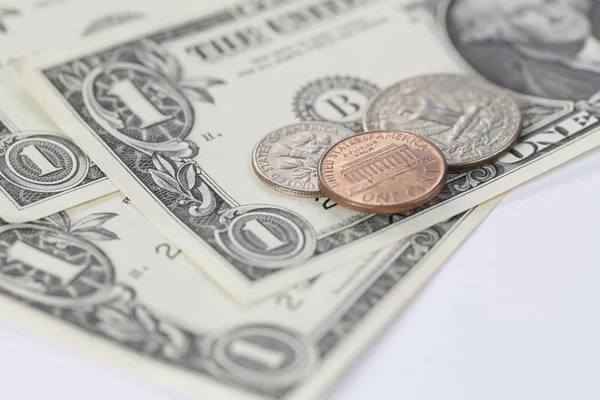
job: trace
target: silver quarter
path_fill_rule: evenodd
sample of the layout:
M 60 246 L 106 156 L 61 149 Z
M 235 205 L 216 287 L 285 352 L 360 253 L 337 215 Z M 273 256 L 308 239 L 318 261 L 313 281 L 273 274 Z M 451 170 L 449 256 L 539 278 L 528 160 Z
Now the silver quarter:
M 454 171 L 472 168 L 490 163 L 512 147 L 518 139 L 521 123 L 520 112 L 516 103 L 508 94 L 487 84 L 466 76 L 456 75 L 430 75 L 407 79 L 389 87 L 372 99 L 366 110 L 363 120 L 363 127 L 366 131 L 389 130 L 409 132 L 432 141 L 442 152 L 446 158 L 449 169 Z
M 252 165 L 258 177 L 270 187 L 280 192 L 300 197 L 317 197 L 322 196 L 317 175 L 317 167 L 322 154 L 337 142 L 355 134 L 355 132 L 333 123 L 316 121 L 312 122 L 305 122 L 286 126 L 268 134 L 257 143 L 252 154 Z

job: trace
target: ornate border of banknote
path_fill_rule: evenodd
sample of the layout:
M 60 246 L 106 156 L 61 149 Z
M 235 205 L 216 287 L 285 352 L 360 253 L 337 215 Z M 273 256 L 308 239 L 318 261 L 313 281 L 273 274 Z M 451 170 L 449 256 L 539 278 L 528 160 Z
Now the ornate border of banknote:
M 104 227 L 107 221 L 120 218 L 115 212 L 95 212 L 73 220 L 65 211 L 33 223 L 0 225 L 0 250 L 7 262 L 0 266 L 0 317 L 35 330 L 43 331 L 46 336 L 116 363 L 164 386 L 171 387 L 198 398 L 238 394 L 243 398 L 302 399 L 313 398 L 332 382 L 433 274 L 446 258 L 487 215 L 500 199 L 495 200 L 416 234 L 365 258 L 366 266 L 349 269 L 350 276 L 363 268 L 369 268 L 369 274 L 355 290 L 327 315 L 312 334 L 302 334 L 282 325 L 241 317 L 240 322 L 215 331 L 193 331 L 137 300 L 135 287 L 121 283 L 121 275 L 130 265 L 116 265 L 102 249 L 102 242 L 120 240 L 116 233 Z M 48 248 L 65 262 L 83 262 L 84 269 L 62 268 L 63 277 L 52 276 L 42 277 L 43 270 L 30 269 L 38 250 Z M 193 305 L 192 307 L 212 307 L 213 303 Z M 103 211 L 101 205 L 90 210 Z M 309 286 L 320 277 L 307 282 Z M 26 251 L 17 247 L 29 246 Z
M 314 228 L 297 213 L 274 204 L 239 204 L 194 160 L 199 144 L 187 136 L 195 123 L 190 100 L 213 103 L 213 90 L 226 83 L 217 76 L 200 75 L 191 81 L 184 77 L 179 60 L 162 47 L 161 43 L 230 19 L 230 13 L 222 12 L 209 17 L 176 19 L 159 28 L 149 23 L 146 33 L 140 31 L 104 38 L 77 49 L 69 49 L 33 59 L 21 68 L 33 92 L 51 108 L 59 123 L 75 138 L 86 144 L 86 149 L 150 219 L 218 282 L 242 301 L 251 301 L 274 292 L 287 285 L 326 270 L 334 259 L 351 259 L 356 252 L 393 242 L 400 235 L 407 235 L 464 211 L 598 145 L 600 141 L 597 101 L 563 102 L 515 96 L 524 117 L 524 128 L 519 143 L 507 154 L 494 163 L 464 173 L 452 174 L 440 195 L 426 205 L 404 213 L 389 215 L 358 215 L 316 233 Z M 106 94 L 116 90 L 127 96 L 134 96 L 133 86 L 124 82 L 113 88 L 109 83 L 125 77 L 136 82 L 145 90 L 148 86 L 161 87 L 161 95 L 167 96 L 177 109 L 177 115 L 165 115 L 166 109 L 157 113 L 147 109 L 141 127 L 158 121 L 169 126 L 167 135 L 159 139 L 160 131 L 147 140 L 137 127 L 123 123 L 122 116 Z M 387 1 L 360 1 L 339 13 L 354 16 L 358 9 L 365 12 L 375 10 L 374 5 L 391 6 Z M 245 239 L 239 232 L 255 228 L 254 234 L 275 251 L 269 252 Z M 308 6 L 291 3 L 277 12 L 300 12 Z M 267 220 L 284 236 L 285 241 L 262 228 Z M 144 92 L 149 97 L 158 93 Z
M 12 222 L 20 222 L 34 220 L 107 194 L 115 191 L 116 187 L 110 182 L 104 174 L 73 141 L 66 136 L 60 134 L 58 128 L 36 106 L 35 102 L 20 84 L 19 76 L 10 68 L 6 67 L 0 70 L 0 217 Z
M 4 159 L 0 160 L 0 188 L 19 210 L 34 206 L 51 198 L 90 185 L 107 178 L 98 167 L 90 162 L 87 156 L 70 139 L 53 133 L 40 131 L 26 131 L 22 132 L 10 129 L 7 117 L 0 112 L 0 152 L 4 153 L 8 148 L 19 146 L 20 150 L 26 149 L 33 150 L 32 157 L 28 157 L 35 162 L 39 157 L 42 168 L 38 165 L 42 173 L 46 175 L 56 169 L 65 168 L 65 179 L 59 183 L 55 184 L 41 180 L 36 180 L 26 175 L 25 171 L 16 170 L 15 166 L 5 163 Z M 40 145 L 56 149 L 56 158 L 65 158 L 64 163 L 57 166 L 48 161 L 35 147 Z

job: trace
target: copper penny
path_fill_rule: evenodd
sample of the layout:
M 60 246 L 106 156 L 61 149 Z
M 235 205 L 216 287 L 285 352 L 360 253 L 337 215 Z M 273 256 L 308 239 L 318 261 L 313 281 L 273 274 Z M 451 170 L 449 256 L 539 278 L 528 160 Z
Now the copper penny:
M 358 134 L 343 140 L 332 146 L 321 158 L 318 169 L 319 183 L 322 191 L 339 205 L 355 211 L 382 214 L 403 212 L 424 204 L 434 198 L 441 190 L 446 182 L 447 166 L 444 156 L 436 146 L 428 140 L 409 133 L 394 131 L 375 131 Z
M 252 152 L 252 164 L 255 172 L 262 181 L 273 189 L 286 194 L 301 197 L 322 197 L 317 176 L 317 166 L 322 155 L 330 146 L 339 141 L 355 134 L 355 132 L 338 125 L 327 122 L 314 121 L 294 124 L 286 126 L 268 134 L 259 141 Z

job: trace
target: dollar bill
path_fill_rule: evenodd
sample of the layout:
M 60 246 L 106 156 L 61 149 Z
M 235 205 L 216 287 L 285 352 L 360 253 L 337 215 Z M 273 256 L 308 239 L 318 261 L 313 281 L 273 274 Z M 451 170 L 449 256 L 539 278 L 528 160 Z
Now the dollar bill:
M 370 215 L 351 212 L 333 204 L 329 199 L 295 199 L 269 190 L 254 175 L 249 161 L 253 146 L 266 133 L 299 120 L 327 120 L 358 130 L 365 103 L 377 90 L 406 77 L 439 72 L 472 73 L 454 32 L 469 28 L 473 13 L 464 1 L 403 2 L 379 0 L 314 0 L 282 4 L 208 31 L 202 29 L 229 17 L 227 12 L 191 17 L 192 10 L 168 20 L 150 22 L 145 29 L 138 28 L 57 50 L 24 62 L 20 67 L 32 90 L 63 129 L 87 151 L 148 218 L 216 281 L 242 301 L 250 301 L 317 274 L 460 213 L 600 144 L 598 98 L 543 98 L 532 92 L 513 94 L 523 114 L 523 129 L 519 143 L 496 163 L 450 176 L 443 192 L 429 204 L 409 212 L 392 215 Z M 299 185 L 315 168 L 312 155 L 328 144 L 326 137 L 305 137 L 298 145 L 302 151 L 281 155 L 281 165 L 297 174 Z M 440 107 L 435 111 L 457 119 L 463 111 Z M 486 18 L 494 20 L 496 7 L 484 8 Z M 490 68 L 504 65 L 500 58 Z
M 10 222 L 22 222 L 38 219 L 103 195 L 113 192 L 117 189 L 103 173 L 72 140 L 65 136 L 52 120 L 47 117 L 21 85 L 19 76 L 10 68 L 0 69 L 0 218 Z
M 20 224 L 0 224 L 0 318 L 36 332 L 41 336 L 130 370 L 150 381 L 200 399 L 314 399 L 341 374 L 438 268 L 443 261 L 491 210 L 497 200 L 462 214 L 373 253 L 365 254 L 344 266 L 309 280 L 265 302 L 246 309 L 222 292 L 120 194 L 114 194 L 35 222 Z
M 21 222 L 35 220 L 117 190 L 103 173 L 72 140 L 68 139 L 22 87 L 19 77 L 6 67 L 0 70 L 0 218 L 10 222 Z M 168 5 L 167 1 L 157 0 L 145 1 L 127 0 L 95 2 L 87 0 L 47 1 L 10 1 L 0 2 L 0 65 L 11 59 L 22 57 L 50 45 L 107 30 L 144 16 Z
M 35 220 L 115 191 L 116 187 L 110 183 L 104 174 L 73 141 L 67 138 L 23 88 L 18 76 L 6 67 L 0 71 L 0 218 L 10 222 L 21 222 Z M 109 0 L 105 1 L 75 0 L 52 2 L 31 0 L 0 4 L 0 62 L 21 57 L 62 41 L 94 35 L 146 17 L 174 4 L 169 0 Z M 253 1 L 231 6 L 231 14 L 259 12 L 261 6 Z

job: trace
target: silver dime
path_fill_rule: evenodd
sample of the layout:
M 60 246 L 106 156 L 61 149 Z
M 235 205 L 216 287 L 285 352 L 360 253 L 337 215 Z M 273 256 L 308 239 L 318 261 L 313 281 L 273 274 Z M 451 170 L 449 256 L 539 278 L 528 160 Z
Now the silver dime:
M 490 163 L 512 147 L 518 138 L 521 124 L 520 112 L 516 104 L 508 94 L 487 84 L 466 76 L 456 75 L 430 75 L 407 79 L 389 87 L 372 99 L 366 110 L 363 120 L 363 127 L 366 131 L 389 130 L 409 132 L 432 141 L 442 152 L 446 158 L 449 169 L 454 171 L 467 169 Z
M 326 122 L 315 121 L 295 124 L 283 127 L 267 135 L 258 142 L 252 153 L 252 165 L 258 177 L 269 186 L 278 191 L 300 197 L 317 197 L 322 196 L 319 186 L 317 174 L 317 168 L 319 160 L 323 153 L 339 141 L 355 134 L 355 132 L 338 125 Z

